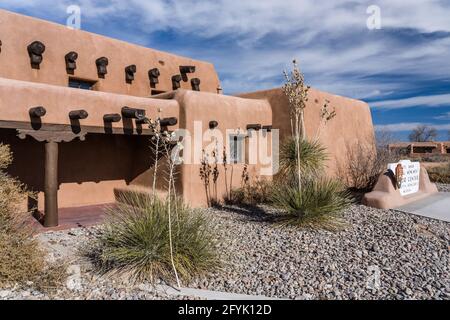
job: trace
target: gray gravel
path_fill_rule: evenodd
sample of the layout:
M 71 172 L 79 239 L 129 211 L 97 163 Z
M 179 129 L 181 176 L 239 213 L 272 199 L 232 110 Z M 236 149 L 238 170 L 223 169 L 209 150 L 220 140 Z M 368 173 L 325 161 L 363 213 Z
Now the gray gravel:
M 438 182 L 437 186 L 439 191 L 442 192 L 450 192 L 450 184 L 439 184 Z
M 293 228 L 279 228 L 267 221 L 273 209 L 267 208 L 250 209 L 231 207 L 223 210 L 213 209 L 204 210 L 210 217 L 216 233 L 223 240 L 217 245 L 223 261 L 222 269 L 185 285 L 193 288 L 281 298 L 300 299 L 450 299 L 449 259 L 450 231 L 449 224 L 389 210 L 379 210 L 355 205 L 342 214 L 346 225 L 344 230 L 337 232 L 314 230 L 301 230 Z M 147 284 L 132 286 L 127 279 L 99 278 L 89 264 L 77 258 L 76 248 L 90 241 L 94 228 L 48 233 L 39 237 L 50 250 L 49 260 L 65 259 L 73 266 L 81 268 L 81 281 L 68 281 L 68 287 L 55 294 L 44 294 L 32 291 L 0 290 L 0 299 L 171 299 L 175 298 L 157 291 Z M 379 275 L 379 279 L 371 274 Z
M 82 228 L 58 232 L 50 232 L 37 236 L 41 242 L 43 247 L 48 250 L 48 262 L 55 262 L 64 261 L 67 266 L 67 280 L 62 287 L 56 291 L 40 292 L 32 288 L 32 283 L 29 288 L 21 288 L 17 287 L 9 288 L 0 288 L 0 300 L 107 300 L 165 300 L 169 299 L 173 300 L 196 299 L 195 297 L 182 297 L 167 294 L 164 288 L 159 288 L 161 282 L 157 282 L 156 286 L 145 283 L 135 284 L 130 282 L 128 276 L 101 276 L 97 274 L 90 263 L 85 259 L 80 257 L 78 248 L 83 248 L 93 237 L 99 227 L 92 227 L 88 229 Z
M 193 283 L 201 288 L 206 288 L 251 294 L 261 294 L 275 297 L 297 299 L 311 298 L 318 299 L 450 299 L 449 264 L 450 231 L 448 223 L 431 220 L 389 210 L 380 210 L 354 205 L 342 215 L 348 226 L 345 230 L 337 233 L 320 231 L 275 228 L 265 221 L 265 214 L 256 215 L 249 211 L 237 209 L 232 212 L 211 211 L 217 231 L 225 240 L 219 249 L 224 253 L 224 260 L 229 262 L 222 272 Z M 374 284 L 370 279 L 371 270 L 380 270 L 380 288 L 372 290 L 367 288 Z

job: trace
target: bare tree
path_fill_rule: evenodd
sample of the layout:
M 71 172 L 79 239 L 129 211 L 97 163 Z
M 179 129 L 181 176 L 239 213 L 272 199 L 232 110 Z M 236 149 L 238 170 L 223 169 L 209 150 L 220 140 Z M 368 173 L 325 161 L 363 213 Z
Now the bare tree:
M 433 141 L 437 138 L 438 134 L 436 129 L 435 128 L 424 125 L 419 125 L 421 126 L 418 126 L 414 129 L 413 130 L 409 136 L 409 140 L 412 142 L 424 142 Z
M 375 132 L 376 146 L 378 152 L 388 150 L 389 145 L 398 142 L 394 135 L 391 131 L 385 130 L 380 130 Z

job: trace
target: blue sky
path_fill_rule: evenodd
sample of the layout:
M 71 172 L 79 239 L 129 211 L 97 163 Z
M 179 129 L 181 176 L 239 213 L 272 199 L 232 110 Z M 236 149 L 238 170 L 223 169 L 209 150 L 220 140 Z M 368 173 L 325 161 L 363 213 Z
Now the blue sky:
M 0 0 L 0 7 L 9 10 L 64 24 L 68 16 L 66 8 L 73 4 L 81 6 L 81 29 L 161 50 L 209 61 L 215 64 L 226 93 L 230 94 L 271 88 L 282 85 L 282 70 L 288 67 L 293 58 L 299 59 L 307 81 L 312 86 L 322 90 L 367 101 L 371 106 L 374 122 L 378 130 L 389 130 L 400 139 L 406 139 L 410 130 L 420 124 L 432 125 L 439 130 L 441 140 L 450 140 L 447 133 L 450 128 L 450 0 L 372 0 L 368 1 L 356 0 L 327 1 L 323 0 L 212 0 L 208 1 L 192 0 L 59 0 Z M 371 4 L 380 7 L 381 29 L 369 30 L 366 23 L 369 16 L 367 9 Z

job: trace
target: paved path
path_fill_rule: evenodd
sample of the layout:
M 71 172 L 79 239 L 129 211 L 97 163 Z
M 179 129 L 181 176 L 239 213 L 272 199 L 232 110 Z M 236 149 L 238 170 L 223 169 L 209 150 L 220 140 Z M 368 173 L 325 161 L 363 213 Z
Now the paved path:
M 439 193 L 424 199 L 401 207 L 396 210 L 431 218 L 443 221 L 450 222 L 450 193 Z
M 193 289 L 185 288 L 181 288 L 181 291 L 168 286 L 161 285 L 156 288 L 159 291 L 169 295 L 173 295 L 189 297 L 194 297 L 207 300 L 236 300 L 240 301 L 247 300 L 281 300 L 262 296 L 246 295 L 221 292 L 206 290 Z

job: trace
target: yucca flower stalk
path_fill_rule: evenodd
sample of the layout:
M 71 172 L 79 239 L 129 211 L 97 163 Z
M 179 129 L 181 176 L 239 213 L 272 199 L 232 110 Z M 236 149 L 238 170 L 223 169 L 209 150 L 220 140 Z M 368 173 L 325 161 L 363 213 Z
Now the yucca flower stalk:
M 293 62 L 293 71 L 289 74 L 285 69 L 284 74 L 286 82 L 283 87 L 283 90 L 289 101 L 292 135 L 295 141 L 297 150 L 297 170 L 298 190 L 301 191 L 302 187 L 301 180 L 302 180 L 301 167 L 301 162 L 300 145 L 302 140 L 306 140 L 306 130 L 304 118 L 304 112 L 308 98 L 309 87 L 305 85 L 304 77 L 298 65 L 296 59 Z
M 174 136 L 174 135 L 164 131 L 164 139 L 163 143 L 167 161 L 168 167 L 168 180 L 167 178 L 168 186 L 167 204 L 168 218 L 168 222 L 169 242 L 171 262 L 174 272 L 178 288 L 181 288 L 181 284 L 177 269 L 175 265 L 174 256 L 173 238 L 172 221 L 172 199 L 176 199 L 176 194 L 172 195 L 172 192 L 174 192 L 174 187 L 175 183 L 174 179 L 176 162 L 171 153 L 172 148 L 171 148 Z

